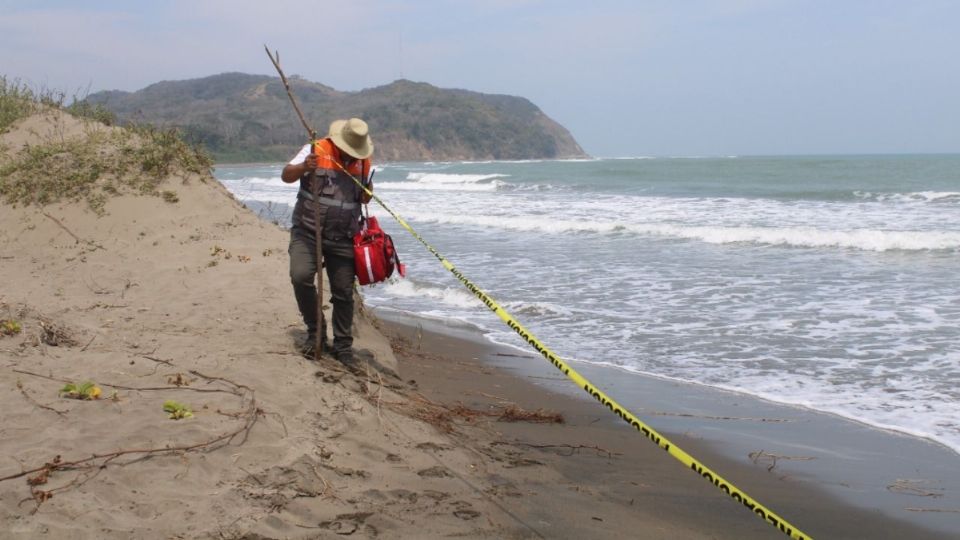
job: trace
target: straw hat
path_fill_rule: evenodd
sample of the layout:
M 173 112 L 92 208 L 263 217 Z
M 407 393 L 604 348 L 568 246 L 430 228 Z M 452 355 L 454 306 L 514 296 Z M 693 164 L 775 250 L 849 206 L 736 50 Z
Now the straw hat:
M 373 152 L 373 144 L 369 134 L 369 129 L 367 123 L 358 118 L 351 118 L 348 120 L 337 120 L 331 123 L 328 136 L 338 148 L 353 157 L 359 159 L 364 159 L 370 157 Z

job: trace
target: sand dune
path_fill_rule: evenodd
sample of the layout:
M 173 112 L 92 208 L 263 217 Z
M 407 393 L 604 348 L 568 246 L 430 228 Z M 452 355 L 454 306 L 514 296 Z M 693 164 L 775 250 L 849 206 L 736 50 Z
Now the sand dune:
M 0 432 L 0 477 L 18 476 L 0 483 L 0 529 L 5 537 L 131 538 L 206 537 L 308 537 L 324 531 L 341 534 L 354 529 L 367 535 L 422 536 L 421 518 L 429 517 L 429 536 L 477 531 L 499 536 L 509 529 L 496 515 L 479 519 L 488 503 L 436 462 L 434 448 L 445 448 L 445 462 L 464 465 L 471 459 L 467 451 L 455 449 L 434 427 L 379 406 L 376 401 L 403 400 L 388 387 L 400 382 L 387 374 L 360 378 L 344 373 L 335 362 L 317 365 L 296 355 L 293 344 L 304 335 L 288 281 L 287 232 L 257 219 L 209 176 L 175 173 L 161 187 L 176 193 L 176 203 L 154 195 L 124 194 L 110 198 L 99 216 L 82 201 L 65 201 L 42 207 L 0 205 L 0 318 L 20 321 L 22 332 L 0 339 L 3 422 Z M 84 137 L 88 128 L 69 116 L 55 113 L 28 118 L 2 139 L 11 156 L 26 144 L 41 144 L 49 137 Z M 359 317 L 356 347 L 370 350 L 380 363 L 396 372 L 396 361 L 387 341 L 364 315 Z M 90 380 L 103 389 L 100 400 L 82 401 L 57 397 L 64 383 Z M 162 407 L 170 399 L 193 408 L 193 418 L 172 421 Z M 49 463 L 48 470 L 21 474 Z

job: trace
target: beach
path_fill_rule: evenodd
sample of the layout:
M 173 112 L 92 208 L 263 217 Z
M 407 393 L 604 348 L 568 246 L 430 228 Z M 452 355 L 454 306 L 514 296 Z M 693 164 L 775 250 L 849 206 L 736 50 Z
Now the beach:
M 513 348 L 499 347 L 461 329 L 361 308 L 356 318 L 355 345 L 374 360 L 358 375 L 330 360 L 310 361 L 295 352 L 304 332 L 289 285 L 286 230 L 257 217 L 210 176 L 174 172 L 163 185 L 177 197 L 120 194 L 107 200 L 100 216 L 81 202 L 56 202 L 42 207 L 0 204 L 0 319 L 17 321 L 20 330 L 0 337 L 0 405 L 0 537 L 7 538 L 564 538 L 784 538 L 783 534 L 629 427 L 596 402 L 582 396 L 548 362 Z M 827 459 L 821 449 L 829 446 L 839 458 L 863 436 L 853 422 L 797 409 L 791 413 L 733 393 L 719 395 L 660 379 L 652 384 L 664 392 L 618 386 L 618 371 L 584 371 L 619 399 L 647 396 L 653 401 L 634 411 L 678 444 L 814 538 L 955 538 L 957 486 L 949 474 L 899 477 L 886 470 L 889 461 L 866 462 L 881 492 L 905 479 L 895 496 L 901 508 L 927 508 L 900 515 L 882 505 L 867 508 L 829 490 L 831 467 L 846 468 L 845 461 Z M 54 115 L 30 119 L 0 141 L 13 150 L 49 136 L 85 132 L 71 118 Z M 866 427 L 876 451 L 924 460 L 923 450 L 896 444 L 900 436 Z M 101 390 L 96 400 L 65 398 L 64 386 L 88 381 Z M 784 426 L 823 445 L 774 444 Z M 171 400 L 192 416 L 171 419 Z M 750 436 L 746 453 L 726 442 Z M 780 457 L 751 459 L 747 453 L 761 450 Z
M 536 451 L 526 456 L 558 471 L 561 478 L 548 484 L 538 477 L 526 491 L 533 499 L 517 500 L 517 506 L 533 511 L 545 537 L 622 537 L 625 531 L 648 531 L 637 537 L 775 538 L 781 534 L 597 404 L 572 393 L 582 393 L 549 364 L 534 356 L 517 355 L 514 349 L 490 346 L 461 330 L 406 322 L 389 322 L 391 329 L 414 343 L 419 338 L 430 354 L 400 358 L 406 375 L 416 377 L 424 394 L 432 399 L 459 401 L 474 409 L 515 404 L 527 410 L 542 408 L 563 413 L 565 424 L 495 424 L 497 437 Z M 924 467 L 917 462 L 930 457 L 914 446 L 902 447 L 904 437 L 872 429 L 877 453 L 890 452 L 890 459 L 864 458 L 856 449 L 864 433 L 840 418 L 769 406 L 738 395 L 736 408 L 700 388 L 660 382 L 644 389 L 648 402 L 658 403 L 659 411 L 637 410 L 673 441 L 814 538 L 954 538 L 956 521 L 945 512 L 895 512 L 895 507 L 945 507 L 916 492 L 890 493 L 886 486 L 896 484 L 891 461 L 903 450 L 915 459 L 913 474 Z M 787 422 L 807 440 L 807 453 L 821 458 L 807 461 L 799 453 L 773 464 L 772 458 L 751 459 L 747 451 L 735 456 L 729 449 L 737 439 L 747 437 L 755 452 L 764 448 L 773 456 L 798 450 L 790 441 L 769 440 Z M 874 475 L 874 480 L 848 486 L 847 494 L 828 489 L 838 482 L 831 459 Z M 951 464 L 927 477 L 927 486 L 955 482 Z M 679 413 L 678 395 L 703 407 L 701 414 Z M 553 509 L 567 518 L 557 523 L 540 512 Z M 824 456 L 816 441 L 837 450 L 833 458 Z M 612 385 L 620 397 L 637 387 Z M 609 383 L 617 377 L 599 375 L 594 380 Z M 950 489 L 946 505 L 954 504 L 955 488 Z M 885 494 L 894 496 L 895 502 L 884 501 Z
M 584 365 L 606 365 L 629 374 L 660 376 L 824 412 L 935 441 L 960 452 L 960 327 L 960 288 L 955 278 L 960 247 L 960 155 L 760 156 L 599 158 L 591 160 L 396 163 L 378 164 L 375 183 L 379 198 L 463 275 L 509 312 L 560 358 Z M 529 351 L 528 345 L 469 291 L 380 205 L 371 203 L 369 210 L 394 239 L 409 275 L 363 291 L 366 302 L 377 309 L 438 321 L 452 320 L 483 333 L 488 340 Z M 279 164 L 217 166 L 215 176 L 238 198 L 265 217 L 285 225 L 293 198 L 290 186 L 279 181 Z

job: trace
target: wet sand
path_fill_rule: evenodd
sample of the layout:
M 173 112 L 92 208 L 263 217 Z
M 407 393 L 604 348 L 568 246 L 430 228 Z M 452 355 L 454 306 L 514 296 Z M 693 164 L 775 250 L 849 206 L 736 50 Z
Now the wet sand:
M 514 487 L 527 495 L 516 499 L 510 509 L 546 537 L 622 537 L 625 532 L 643 531 L 642 537 L 665 537 L 665 531 L 643 525 L 665 521 L 683 530 L 679 537 L 741 538 L 783 538 L 781 533 L 649 441 L 590 398 L 544 360 L 507 347 L 496 346 L 464 329 L 382 313 L 392 331 L 406 338 L 420 354 L 398 354 L 404 377 L 417 379 L 419 390 L 432 400 L 461 402 L 472 409 L 515 404 L 530 411 L 540 408 L 563 413 L 566 424 L 491 424 L 496 438 L 512 445 L 527 458 L 561 473 L 560 485 L 538 482 Z M 960 528 L 960 514 L 940 511 L 910 512 L 906 508 L 950 508 L 956 499 L 956 455 L 938 445 L 870 428 L 835 417 L 671 381 L 649 379 L 647 387 L 639 388 L 637 377 L 606 368 L 586 369 L 575 367 L 623 404 L 647 403 L 631 410 L 675 443 L 812 538 L 955 538 Z M 928 479 L 928 483 L 900 484 L 904 489 L 887 489 L 898 481 L 894 461 L 907 468 L 930 459 L 951 459 L 933 468 L 942 468 L 944 476 L 917 476 L 931 471 L 914 470 L 910 480 Z M 862 469 L 846 476 L 873 475 L 873 482 L 846 483 L 837 470 Z M 944 488 L 941 497 L 924 496 L 908 487 Z M 795 441 L 809 436 L 815 444 L 776 441 L 788 430 Z M 865 443 L 885 459 L 868 459 L 859 454 Z M 760 457 L 755 463 L 747 454 L 762 450 L 782 458 Z

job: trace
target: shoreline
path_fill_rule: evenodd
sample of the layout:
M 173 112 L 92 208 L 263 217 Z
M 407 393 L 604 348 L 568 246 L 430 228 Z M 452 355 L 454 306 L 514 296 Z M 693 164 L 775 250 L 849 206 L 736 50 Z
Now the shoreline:
M 580 373 L 597 371 L 601 380 L 608 378 L 616 379 L 616 373 L 626 377 L 635 377 L 666 385 L 697 388 L 707 393 L 737 397 L 762 403 L 771 407 L 804 412 L 814 416 L 823 416 L 837 422 L 853 424 L 869 432 L 878 432 L 893 437 L 903 437 L 922 445 L 931 445 L 942 451 L 937 453 L 960 461 L 960 449 L 956 449 L 928 434 L 904 430 L 899 427 L 873 423 L 829 410 L 815 408 L 804 404 L 784 402 L 762 395 L 748 393 L 735 388 L 730 388 L 634 370 L 621 366 L 605 363 L 590 363 L 575 359 L 563 358 Z M 453 326 L 434 316 L 424 316 L 388 308 L 377 312 L 377 316 L 384 319 L 401 321 L 409 318 L 423 324 L 443 329 L 443 332 L 452 333 L 469 340 L 480 340 L 490 345 L 510 352 L 497 354 L 500 357 L 511 357 L 541 359 L 531 348 L 497 342 L 486 337 L 487 330 L 472 323 L 459 320 Z M 581 398 L 586 398 L 584 393 L 571 385 L 570 380 L 558 375 L 559 379 L 567 383 L 557 385 L 556 390 Z M 523 369 L 508 362 L 495 362 L 501 367 Z M 616 395 L 609 395 L 620 402 Z
M 941 532 L 960 531 L 960 474 L 957 465 L 960 454 L 936 441 L 863 423 L 837 414 L 777 402 L 724 389 L 603 366 L 574 363 L 575 368 L 638 417 L 673 440 L 678 434 L 695 433 L 697 438 L 679 445 L 683 448 L 705 448 L 705 454 L 727 463 L 763 470 L 769 466 L 781 475 L 814 487 L 838 499 L 838 504 L 882 514 L 921 527 L 930 527 Z M 521 349 L 484 342 L 486 346 L 511 351 L 486 354 L 483 362 L 533 382 L 538 386 L 604 411 L 535 354 L 510 354 Z M 470 333 L 467 329 L 445 327 L 441 322 L 427 320 L 425 325 L 432 325 L 442 333 Z M 610 414 L 594 420 L 612 429 L 621 422 Z M 769 508 L 796 524 L 777 504 L 769 504 Z M 725 466 L 713 470 L 726 477 Z M 752 463 L 748 457 L 756 452 L 758 463 Z M 377 311 L 382 319 L 396 318 Z M 755 497 L 761 504 L 768 505 L 764 497 Z M 534 361 L 511 360 L 526 356 Z M 633 398 L 634 394 L 654 399 Z M 660 410 L 666 402 L 669 410 Z
M 795 409 L 809 415 L 828 417 L 832 421 L 850 423 L 868 431 L 875 431 L 893 437 L 901 437 L 912 440 L 917 443 L 931 445 L 960 460 L 960 451 L 953 448 L 943 442 L 925 434 L 909 432 L 897 427 L 874 424 L 833 411 L 817 409 L 803 404 L 780 402 L 765 396 L 747 393 L 735 388 L 727 388 L 694 381 L 688 381 L 672 377 L 636 371 L 620 366 L 609 364 L 590 364 L 574 359 L 578 371 L 589 370 L 608 370 L 619 373 L 627 377 L 637 377 L 654 381 L 659 381 L 663 384 L 695 387 L 705 392 L 729 395 L 766 404 L 773 408 Z M 521 357 L 539 358 L 538 356 L 528 353 L 521 348 L 494 342 L 490 342 L 493 347 L 502 347 L 520 352 L 514 356 Z M 557 389 L 583 398 L 581 392 L 568 388 Z M 512 356 L 507 353 L 498 356 Z M 503 367 L 511 367 L 505 363 Z M 565 377 L 558 379 L 566 381 Z
M 774 465 L 775 471 L 817 487 L 845 504 L 944 532 L 960 531 L 960 455 L 942 443 L 907 433 L 885 429 L 833 413 L 777 402 L 724 389 L 605 366 L 577 363 L 573 365 L 591 381 L 650 426 L 674 439 L 677 433 L 695 432 L 702 439 L 679 445 L 683 448 L 707 446 L 711 455 L 736 464 L 749 463 L 755 468 Z M 448 334 L 453 333 L 467 340 L 481 340 L 487 347 L 503 349 L 483 360 L 488 364 L 528 379 L 552 392 L 587 403 L 587 407 L 597 407 L 587 395 L 534 354 L 515 347 L 489 342 L 479 334 L 472 336 L 470 328 L 452 328 L 437 320 L 425 319 L 421 323 Z M 388 309 L 376 312 L 383 319 L 407 318 Z M 612 428 L 620 422 L 615 416 L 596 419 Z M 768 507 L 791 521 L 775 504 Z M 623 399 L 635 395 L 656 397 L 652 399 Z M 749 456 L 756 452 L 759 465 L 751 463 Z M 514 360 L 527 356 L 533 363 Z M 768 505 L 763 497 L 756 497 L 761 504 Z M 714 471 L 725 476 L 724 467 Z M 668 402 L 669 410 L 659 410 Z
M 826 413 L 783 405 L 729 391 L 636 374 L 601 366 L 578 364 L 574 368 L 656 430 L 800 530 L 814 537 L 946 538 L 960 529 L 960 517 L 953 508 L 960 508 L 960 480 L 954 451 L 937 443 L 896 432 L 882 430 Z M 517 400 L 529 396 L 562 410 L 577 430 L 588 429 L 593 440 L 622 444 L 638 455 L 662 454 L 662 466 L 671 471 L 653 491 L 680 482 L 687 487 L 683 497 L 729 497 L 688 471 L 678 461 L 629 428 L 537 356 L 518 354 L 515 348 L 491 343 L 478 332 L 384 310 L 373 310 L 392 333 L 422 340 L 425 350 L 481 370 L 487 375 L 475 378 L 475 390 L 464 389 L 478 404 L 489 406 L 492 400 L 476 398 L 476 389 L 493 383 L 497 390 L 481 393 Z M 731 525 L 749 527 L 729 537 L 748 537 L 759 532 L 740 522 L 741 516 L 778 536 L 778 531 L 743 508 L 725 508 Z M 421 386 L 430 399 L 445 397 L 445 380 L 435 380 L 435 387 Z M 566 475 L 583 476 L 568 464 L 562 461 L 553 464 Z M 696 519 L 681 512 L 673 517 L 686 523 Z M 409 362 L 400 361 L 405 379 L 410 375 Z M 650 471 L 633 469 L 639 465 L 630 462 L 626 468 L 646 475 Z M 685 485 L 691 478 L 696 485 Z

